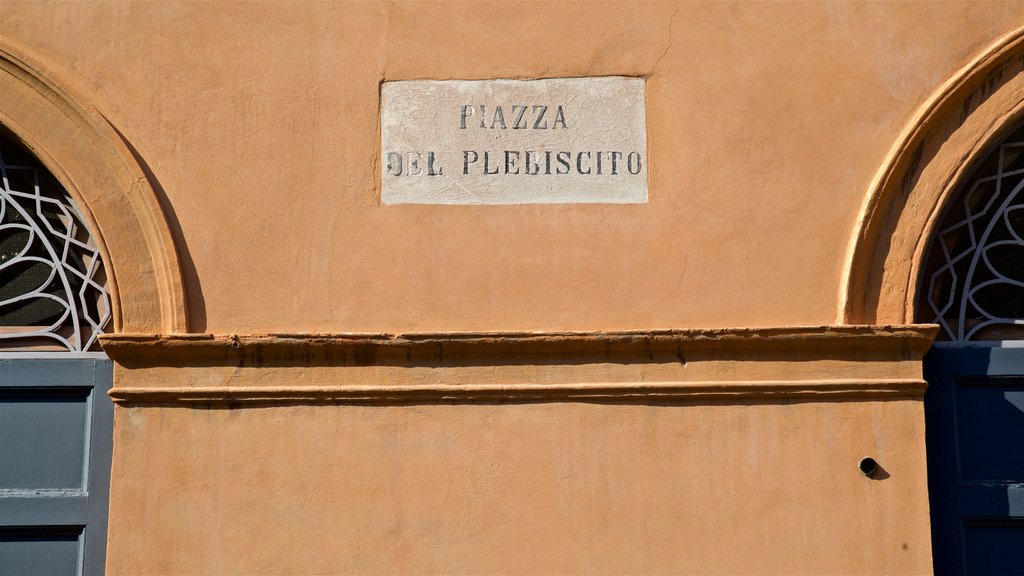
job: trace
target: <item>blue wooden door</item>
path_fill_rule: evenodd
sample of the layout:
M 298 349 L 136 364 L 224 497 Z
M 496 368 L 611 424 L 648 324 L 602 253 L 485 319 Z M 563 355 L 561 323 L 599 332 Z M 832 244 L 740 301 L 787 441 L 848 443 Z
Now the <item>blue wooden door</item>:
M 63 354 L 57 357 L 40 358 L 36 355 L 10 354 L 0 358 L 0 575 L 99 575 L 104 569 L 113 412 L 112 404 L 107 394 L 112 381 L 112 363 L 101 354 Z
M 929 384 L 925 400 L 930 502 L 935 574 L 1005 575 L 1024 574 L 1024 347 L 944 345 L 940 343 L 925 358 L 925 376 Z

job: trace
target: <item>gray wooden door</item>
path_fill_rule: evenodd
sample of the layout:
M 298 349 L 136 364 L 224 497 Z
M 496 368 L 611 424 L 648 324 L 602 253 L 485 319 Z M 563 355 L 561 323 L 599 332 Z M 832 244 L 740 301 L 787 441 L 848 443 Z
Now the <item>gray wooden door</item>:
M 0 575 L 99 575 L 104 570 L 113 413 L 112 404 L 107 394 L 112 382 L 112 364 L 103 354 L 64 353 L 42 358 L 35 354 L 10 354 L 0 357 Z
M 975 345 L 936 345 L 925 359 L 925 376 L 930 385 L 925 398 L 930 501 L 935 574 L 1005 575 L 1024 574 L 1024 347 L 1017 341 L 1013 347 Z

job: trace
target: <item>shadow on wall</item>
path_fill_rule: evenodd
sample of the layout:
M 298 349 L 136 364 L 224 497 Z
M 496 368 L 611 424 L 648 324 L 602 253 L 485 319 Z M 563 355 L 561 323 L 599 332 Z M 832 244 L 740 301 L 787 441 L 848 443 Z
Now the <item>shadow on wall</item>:
M 205 332 L 207 323 L 204 292 L 193 259 L 181 229 L 180 223 L 173 206 L 149 165 L 137 150 L 118 128 L 104 116 L 104 119 L 128 149 L 144 173 L 150 185 L 156 194 L 159 205 L 167 221 L 179 260 L 179 264 L 183 275 L 188 318 L 187 319 L 189 332 Z
M 386 366 L 404 368 L 443 368 L 505 366 L 551 366 L 672 364 L 682 367 L 692 362 L 737 360 L 798 363 L 825 360 L 843 360 L 858 363 L 872 363 L 911 359 L 915 354 L 905 345 L 894 347 L 864 347 L 851 353 L 840 339 L 809 350 L 796 346 L 774 346 L 769 342 L 741 351 L 709 346 L 705 343 L 684 341 L 671 331 L 665 333 L 576 335 L 428 334 L 324 334 L 216 335 L 196 334 L 159 338 L 154 342 L 135 342 L 131 336 L 106 335 L 103 339 L 104 349 L 117 358 L 118 363 L 129 368 L 187 365 L 191 367 L 279 368 L 352 367 Z

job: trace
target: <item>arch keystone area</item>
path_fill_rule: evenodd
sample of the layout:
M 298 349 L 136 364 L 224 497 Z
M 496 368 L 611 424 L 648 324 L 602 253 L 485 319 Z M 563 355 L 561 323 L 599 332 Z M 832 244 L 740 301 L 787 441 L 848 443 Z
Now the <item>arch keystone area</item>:
M 67 82 L 61 82 L 58 74 L 6 39 L 0 42 L 0 124 L 24 143 L 53 174 L 76 200 L 98 246 L 106 268 L 112 304 L 114 332 L 148 332 L 179 333 L 188 332 L 185 290 L 175 246 L 156 191 L 128 146 L 107 120 L 74 92 Z
M 850 240 L 839 295 L 839 322 L 845 324 L 900 324 L 913 322 L 917 291 L 917 282 L 928 241 L 948 199 L 989 145 L 1000 138 L 1024 116 L 1024 30 L 1024 26 L 998 40 L 944 83 L 917 112 L 905 128 L 869 186 L 858 224 Z

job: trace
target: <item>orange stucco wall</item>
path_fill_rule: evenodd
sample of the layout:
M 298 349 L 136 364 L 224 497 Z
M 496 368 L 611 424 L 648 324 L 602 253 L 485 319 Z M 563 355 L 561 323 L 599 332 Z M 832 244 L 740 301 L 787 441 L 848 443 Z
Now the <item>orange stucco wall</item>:
M 580 404 L 323 408 L 281 407 L 244 410 L 131 410 L 118 430 L 118 440 L 144 438 L 148 448 L 119 459 L 119 467 L 134 470 L 113 509 L 118 537 L 108 552 L 113 573 L 208 573 L 522 573 L 722 573 L 726 574 L 923 573 L 930 564 L 931 545 L 920 520 L 927 519 L 927 503 L 913 480 L 923 475 L 924 454 L 907 454 L 903 446 L 923 443 L 919 402 L 858 403 L 837 409 L 817 403 L 754 405 L 663 406 Z M 880 481 L 865 480 L 850 454 L 876 454 L 892 478 Z
M 0 43 L 16 44 L 114 127 L 147 173 L 180 264 L 188 332 L 247 335 L 271 333 L 591 331 L 703 328 L 827 325 L 842 316 L 844 267 L 870 184 L 917 110 L 943 83 L 992 43 L 1024 25 L 1024 2 L 548 3 L 492 2 L 63 2 L 0 1 Z M 166 388 L 143 402 L 124 395 L 117 410 L 108 567 L 113 573 L 554 572 L 858 572 L 923 573 L 931 568 L 920 390 L 883 398 L 857 392 L 857 382 L 920 380 L 920 353 L 893 348 L 881 358 L 802 335 L 807 345 L 783 358 L 731 352 L 696 363 L 635 355 L 607 363 L 567 355 L 497 360 L 483 353 L 449 377 L 443 359 L 359 360 L 380 373 L 292 356 L 272 366 L 199 356 L 119 362 L 114 389 Z M 646 77 L 650 201 L 630 205 L 386 206 L 380 204 L 379 91 L 382 80 L 607 76 Z M 640 383 L 651 382 L 782 382 L 777 400 L 745 392 L 735 399 L 648 401 L 636 397 L 479 403 L 456 401 L 350 403 L 330 395 L 290 397 L 298 387 Z M 277 389 L 279 401 L 235 404 L 230 387 Z M 868 481 L 855 468 L 858 457 L 876 454 L 890 477 Z M 141 311 L 129 326 L 134 332 L 174 332 L 165 321 Z M 840 378 L 848 396 L 785 395 Z M 126 284 L 148 276 L 135 262 L 109 262 Z M 191 387 L 227 390 L 212 404 L 182 399 Z M 116 211 L 96 211 L 100 236 L 117 232 Z M 680 346 L 732 337 L 691 335 Z M 153 347 L 178 345 L 154 336 Z
M 1024 23 L 1022 3 L 497 3 L 116 3 L 11 2 L 0 7 L 4 37 L 17 41 L 67 75 L 136 148 L 166 193 L 180 227 L 193 331 L 352 331 L 594 329 L 810 324 L 834 321 L 843 255 L 868 184 L 915 108 L 959 67 L 998 37 Z M 651 191 L 649 204 L 482 207 L 379 206 L 378 93 L 382 79 L 585 76 L 611 74 L 647 76 Z

